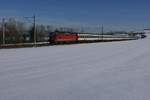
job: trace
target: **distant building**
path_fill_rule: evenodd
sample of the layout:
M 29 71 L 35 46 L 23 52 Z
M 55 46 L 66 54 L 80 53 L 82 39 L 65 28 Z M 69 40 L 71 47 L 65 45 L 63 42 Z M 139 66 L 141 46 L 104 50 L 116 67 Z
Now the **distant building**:
M 150 29 L 144 29 L 144 33 L 146 34 L 150 34 Z

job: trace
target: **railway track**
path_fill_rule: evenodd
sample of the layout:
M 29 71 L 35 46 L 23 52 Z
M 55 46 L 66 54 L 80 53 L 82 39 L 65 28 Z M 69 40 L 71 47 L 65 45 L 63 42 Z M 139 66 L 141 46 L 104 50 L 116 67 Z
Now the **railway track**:
M 39 42 L 35 43 L 23 43 L 9 44 L 2 45 L 1 43 L 0 48 L 1 49 L 6 48 L 10 49 L 8 48 L 21 48 L 30 47 L 34 47 L 49 46 L 53 46 L 48 42 Z M 105 38 L 98 40 L 91 40 L 93 41 L 89 40 L 82 40 L 75 42 L 61 43 L 56 43 L 52 45 L 62 45 L 67 44 L 65 45 L 69 44 L 73 44 L 88 43 L 95 43 L 100 42 L 98 43 L 103 42 L 113 42 L 117 41 L 115 42 L 119 41 L 123 41 L 136 40 L 136 38 L 124 38 L 120 39 L 122 38 L 118 39 L 114 39 L 110 38 L 112 39 Z

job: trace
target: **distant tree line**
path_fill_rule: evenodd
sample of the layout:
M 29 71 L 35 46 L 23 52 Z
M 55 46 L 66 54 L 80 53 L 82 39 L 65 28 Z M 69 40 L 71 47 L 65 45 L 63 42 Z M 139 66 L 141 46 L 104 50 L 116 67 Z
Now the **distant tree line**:
M 35 35 L 34 33 L 36 33 L 36 37 L 36 42 L 47 42 L 49 39 L 49 33 L 56 31 L 58 32 L 62 32 L 66 33 L 64 32 L 77 33 L 86 33 L 82 27 L 81 30 L 73 28 L 65 27 L 58 27 L 50 25 L 48 25 L 36 24 L 35 30 L 34 27 L 31 23 L 31 25 L 27 25 L 26 23 L 21 21 L 17 21 L 17 20 L 13 18 L 10 18 L 6 20 L 5 23 L 0 22 L 0 44 L 3 44 L 3 33 L 5 33 L 5 42 L 6 44 L 23 43 L 30 43 L 34 42 L 34 37 L 35 39 L 34 35 Z M 114 35 L 119 34 L 124 34 L 128 35 L 132 37 L 134 37 L 138 35 L 143 36 L 143 33 L 128 32 L 122 31 L 113 31 L 109 32 L 106 32 L 102 34 Z M 98 32 L 97 34 L 99 34 Z
M 26 25 L 26 23 L 19 21 L 18 21 L 13 18 L 9 18 L 5 23 L 0 22 L 0 44 L 2 44 L 3 38 L 3 30 L 5 33 L 5 42 L 6 44 L 21 43 L 25 43 L 34 42 L 34 29 L 33 25 Z M 50 32 L 58 31 L 63 32 L 75 32 L 75 29 L 71 28 L 63 27 L 55 27 L 51 25 L 44 25 L 36 24 L 35 32 L 36 34 L 36 42 L 44 42 L 48 41 L 49 37 L 48 37 Z

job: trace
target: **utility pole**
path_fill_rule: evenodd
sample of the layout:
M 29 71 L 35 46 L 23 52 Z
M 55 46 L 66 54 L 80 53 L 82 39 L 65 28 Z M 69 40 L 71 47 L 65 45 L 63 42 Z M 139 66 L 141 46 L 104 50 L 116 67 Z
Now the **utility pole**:
M 31 17 L 25 17 L 23 18 L 29 19 L 33 19 L 33 40 L 35 47 L 36 45 L 36 40 L 37 42 L 36 36 L 37 38 L 36 29 L 36 16 L 34 15 Z
M 34 14 L 33 19 L 33 25 L 34 37 L 34 43 L 36 46 L 36 36 L 37 38 L 36 33 L 36 16 Z
M 98 36 L 98 40 L 100 40 L 100 26 L 99 24 L 96 28 Z
M 5 18 L 3 18 L 2 21 L 2 36 L 3 34 L 2 39 L 3 43 L 2 41 L 3 45 L 5 45 Z
M 84 33 L 84 29 L 82 25 L 81 28 L 81 33 Z
M 104 31 L 104 27 L 102 23 L 102 28 L 101 31 L 102 29 L 101 35 L 102 33 L 102 41 L 103 39 Z

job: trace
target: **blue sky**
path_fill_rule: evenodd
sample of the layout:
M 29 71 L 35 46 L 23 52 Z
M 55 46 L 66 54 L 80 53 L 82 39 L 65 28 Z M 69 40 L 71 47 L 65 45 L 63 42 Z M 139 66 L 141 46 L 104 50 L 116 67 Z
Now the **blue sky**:
M 67 25 L 94 26 L 92 27 L 103 24 L 107 27 L 111 29 L 136 29 L 149 28 L 150 26 L 150 0 L 1 0 L 0 7 L 0 17 L 7 16 L 16 16 L 18 17 L 31 16 L 35 13 L 40 23 L 41 22 L 47 24 L 60 24 Z

